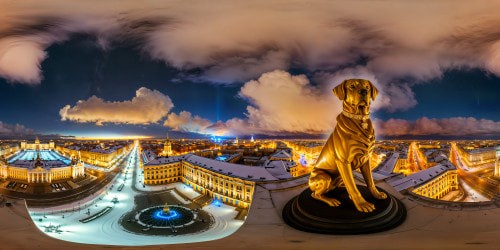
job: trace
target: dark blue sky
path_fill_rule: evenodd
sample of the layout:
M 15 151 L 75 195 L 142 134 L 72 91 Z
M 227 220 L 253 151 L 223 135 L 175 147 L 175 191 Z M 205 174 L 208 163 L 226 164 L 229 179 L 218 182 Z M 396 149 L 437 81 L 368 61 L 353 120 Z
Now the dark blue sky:
M 496 121 L 500 120 L 500 109 L 499 105 L 500 97 L 500 78 L 480 70 L 456 70 L 444 72 L 443 78 L 417 84 L 413 88 L 418 105 L 408 111 L 391 113 L 380 111 L 376 113 L 377 117 L 384 119 L 397 118 L 415 120 L 423 116 L 431 118 L 466 117 L 471 117 L 488 119 Z
M 89 124 L 60 121 L 59 110 L 67 104 L 74 105 L 76 101 L 86 99 L 93 95 L 100 97 L 108 101 L 118 101 L 129 100 L 135 95 L 135 91 L 141 87 L 158 90 L 171 98 L 175 106 L 172 111 L 177 113 L 183 110 L 188 110 L 195 115 L 199 115 L 212 121 L 223 120 L 242 116 L 247 103 L 237 96 L 239 89 L 241 85 L 224 86 L 191 81 L 183 77 L 184 73 L 168 66 L 163 62 L 151 60 L 151 58 L 143 55 L 132 45 L 116 44 L 112 49 L 105 51 L 97 47 L 93 39 L 86 37 L 77 37 L 67 42 L 51 46 L 47 51 L 49 56 L 42 64 L 44 78 L 40 85 L 12 84 L 0 77 L 0 121 L 13 124 L 18 123 L 30 128 L 34 128 L 36 132 L 70 135 L 90 133 L 94 134 L 115 132 L 120 133 L 143 134 L 163 134 L 168 130 L 159 124 L 146 126 L 136 125 L 117 125 L 109 124 L 101 127 Z
M 77 135 L 108 133 L 122 133 L 156 135 L 162 135 L 168 130 L 160 124 L 144 126 L 140 125 L 113 125 L 97 126 L 91 123 L 62 122 L 58 111 L 67 104 L 74 105 L 76 101 L 86 99 L 94 95 L 110 101 L 119 101 L 128 100 L 134 96 L 137 89 L 141 87 L 158 90 L 171 98 L 175 106 L 172 111 L 177 113 L 184 110 L 212 121 L 225 120 L 235 117 L 243 118 L 248 102 L 236 95 L 243 83 L 228 85 L 218 85 L 211 83 L 190 81 L 190 76 L 196 75 L 196 71 L 183 72 L 167 65 L 161 61 L 155 61 L 129 44 L 115 44 L 109 49 L 104 51 L 96 46 L 94 39 L 86 36 L 78 36 L 66 42 L 50 46 L 47 51 L 49 56 L 42 64 L 43 79 L 40 85 L 15 84 L 9 83 L 0 77 L 0 121 L 12 124 L 22 124 L 38 133 Z M 500 78 L 478 70 L 455 70 L 445 72 L 443 78 L 417 84 L 413 88 L 418 104 L 407 111 L 391 113 L 379 111 L 374 114 L 379 119 L 397 118 L 415 120 L 423 116 L 431 118 L 443 118 L 459 116 L 481 118 L 499 121 Z

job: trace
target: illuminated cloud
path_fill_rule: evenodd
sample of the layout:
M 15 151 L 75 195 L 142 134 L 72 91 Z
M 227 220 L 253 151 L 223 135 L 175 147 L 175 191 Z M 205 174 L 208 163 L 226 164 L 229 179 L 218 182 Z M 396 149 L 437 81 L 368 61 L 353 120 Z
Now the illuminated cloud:
M 333 94 L 332 90 L 322 92 L 311 84 L 305 75 L 293 75 L 283 70 L 276 70 L 264 74 L 256 80 L 248 81 L 240 90 L 239 95 L 251 104 L 247 106 L 246 119 L 234 118 L 224 122 L 220 121 L 208 125 L 206 120 L 195 116 L 194 119 L 187 111 L 183 118 L 171 113 L 165 124 L 176 129 L 181 123 L 184 130 L 193 131 L 185 128 L 192 126 L 202 133 L 221 135 L 275 134 L 286 133 L 304 133 L 319 134 L 332 130 L 336 124 L 335 119 L 342 107 L 341 103 Z M 183 122 L 175 122 L 181 120 Z
M 185 111 L 181 111 L 178 115 L 174 113 L 170 113 L 165 121 L 163 125 L 170 128 L 175 131 L 193 132 L 198 133 L 204 133 L 206 128 L 211 124 L 211 122 L 196 115 L 194 116 L 189 112 Z
M 40 82 L 42 78 L 40 67 L 41 62 L 46 58 L 46 53 L 40 45 L 36 42 L 27 37 L 25 38 L 10 38 L 0 39 L 0 76 L 12 82 L 20 82 L 30 84 L 36 84 Z
M 43 76 L 42 61 L 48 56 L 46 50 L 50 45 L 68 40 L 73 34 L 82 33 L 96 36 L 96 45 L 104 49 L 111 49 L 113 42 L 132 41 L 143 53 L 185 72 L 197 72 L 186 75 L 192 79 L 220 84 L 248 82 L 241 89 L 240 96 L 249 101 L 245 119 L 236 118 L 206 126 L 205 119 L 189 116 L 186 123 L 181 123 L 182 113 L 172 117 L 165 126 L 180 130 L 208 130 L 220 133 L 263 133 L 298 132 L 318 133 L 331 130 L 335 124 L 334 116 L 339 112 L 340 104 L 330 90 L 344 78 L 363 77 L 372 80 L 382 93 L 373 104 L 373 110 L 406 111 L 418 103 L 411 86 L 438 78 L 447 70 L 478 68 L 500 76 L 500 14 L 500 1 L 486 1 L 482 4 L 473 4 L 469 1 L 372 1 L 346 1 L 342 2 L 320 1 L 235 1 L 229 0 L 195 4 L 183 1 L 121 1 L 119 5 L 111 2 L 24 0 L 0 4 L 0 9 L 9 15 L 0 15 L 0 76 L 12 82 L 38 84 Z M 95 96 L 87 100 L 78 102 L 74 107 L 66 106 L 60 112 L 62 119 L 81 122 L 146 124 L 157 122 L 166 116 L 172 105 L 170 99 L 161 112 L 122 107 L 130 102 L 109 103 Z M 314 85 L 304 76 L 292 76 L 284 71 L 297 68 L 311 74 Z M 433 125 L 421 124 L 416 131 L 436 131 L 440 121 Z M 119 112 L 110 112 L 116 108 Z
M 332 89 L 345 78 L 342 73 L 324 76 L 337 83 L 321 90 L 311 84 L 305 75 L 292 75 L 286 71 L 277 70 L 262 75 L 259 79 L 247 82 L 241 89 L 239 95 L 249 101 L 251 105 L 247 106 L 246 119 L 234 118 L 223 122 L 221 121 L 211 124 L 206 120 L 199 117 L 193 117 L 188 111 L 178 116 L 172 113 L 164 124 L 170 127 L 181 130 L 209 134 L 232 136 L 238 135 L 265 134 L 271 135 L 304 133 L 311 134 L 324 134 L 333 131 L 336 124 L 336 117 L 341 112 L 342 104 L 332 93 Z M 400 119 L 391 119 L 384 121 L 377 119 L 373 119 L 376 129 L 376 134 L 382 136 L 429 135 L 455 136 L 474 135 L 491 135 L 500 134 L 500 122 L 470 117 L 456 117 L 440 119 L 432 119 L 423 117 L 415 121 L 411 121 Z M 381 108 L 385 105 L 389 106 L 402 101 L 383 93 L 374 102 L 375 109 Z M 374 79 L 361 70 L 347 73 L 355 77 L 366 77 Z M 414 99 L 413 95 L 409 93 L 407 97 L 399 97 L 402 99 L 410 97 Z M 190 127 L 196 129 L 186 129 Z
M 382 84 L 391 79 L 427 80 L 440 77 L 445 70 L 456 68 L 481 68 L 500 75 L 500 66 L 497 59 L 500 53 L 500 36 L 497 28 L 500 23 L 500 1 L 487 1 L 483 4 L 472 4 L 468 1 L 405 2 L 386 2 L 348 1 L 332 3 L 328 1 L 257 1 L 245 2 L 226 0 L 208 4 L 177 1 L 121 1 L 119 5 L 109 2 L 27 0 L 10 2 L 2 6 L 3 12 L 10 14 L 0 16 L 0 38 L 21 40 L 18 47 L 9 42 L 0 42 L 0 50 L 6 60 L 25 55 L 25 59 L 15 65 L 0 64 L 1 76 L 18 82 L 35 83 L 40 81 L 39 64 L 45 57 L 44 50 L 51 44 L 69 39 L 71 34 L 80 33 L 95 35 L 98 46 L 108 49 L 114 41 L 133 41 L 146 53 L 179 69 L 199 69 L 199 78 L 219 83 L 244 82 L 276 69 L 302 68 L 312 71 L 334 71 L 362 63 L 371 72 L 377 76 Z M 31 72 L 26 77 L 18 72 Z
M 23 125 L 17 124 L 12 124 L 4 123 L 0 120 L 0 136 L 4 137 L 5 136 L 11 136 L 26 135 L 30 135 L 34 133 L 33 129 L 27 128 Z
M 158 122 L 167 115 L 174 105 L 169 97 L 156 90 L 151 90 L 141 86 L 136 92 L 136 96 L 130 100 L 124 101 L 117 101 L 113 102 L 104 100 L 98 97 L 93 96 L 86 100 L 79 100 L 73 107 L 67 105 L 61 109 L 59 113 L 62 121 L 72 121 L 82 123 L 95 122 L 97 126 L 105 123 L 128 124 L 149 124 Z
M 333 94 L 332 90 L 326 91 L 320 91 L 316 87 L 312 86 L 306 76 L 302 75 L 293 75 L 284 71 L 277 70 L 262 75 L 259 79 L 247 82 L 241 89 L 239 95 L 249 101 L 251 105 L 247 106 L 246 121 L 240 121 L 236 118 L 229 121 L 226 124 L 230 130 L 251 131 L 265 133 L 288 132 L 319 133 L 330 130 L 334 127 L 336 115 L 341 111 L 341 102 Z
M 375 119 L 375 123 L 377 135 L 388 136 L 419 135 L 433 135 L 456 136 L 479 135 L 496 135 L 500 134 L 500 122 L 484 119 L 478 119 L 471 117 L 456 117 L 439 119 L 423 117 L 415 121 L 411 121 L 400 119 L 390 119 L 386 121 Z

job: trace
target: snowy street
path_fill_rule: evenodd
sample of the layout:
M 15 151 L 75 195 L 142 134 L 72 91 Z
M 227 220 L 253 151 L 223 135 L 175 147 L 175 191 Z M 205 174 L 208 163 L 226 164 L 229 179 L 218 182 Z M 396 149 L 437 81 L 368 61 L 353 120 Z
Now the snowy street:
M 190 200 L 200 195 L 184 184 L 178 183 L 143 188 L 139 164 L 138 148 L 135 146 L 125 160 L 126 164 L 121 173 L 115 177 L 115 180 L 95 194 L 77 202 L 49 208 L 29 208 L 30 214 L 34 222 L 41 231 L 52 237 L 62 240 L 81 243 L 130 246 L 183 243 L 207 241 L 223 238 L 233 233 L 242 225 L 243 221 L 234 219 L 237 214 L 234 207 L 223 204 L 210 204 L 202 209 L 213 215 L 215 222 L 211 228 L 202 232 L 191 234 L 171 236 L 165 236 L 141 235 L 125 231 L 119 222 L 122 217 L 134 208 L 134 196 L 140 193 L 133 189 L 132 185 L 143 192 L 152 191 L 158 191 L 175 188 Z M 111 207 L 110 211 L 91 221 L 84 224 L 80 220 L 91 217 L 106 209 L 107 207 Z M 190 203 L 173 192 L 169 192 L 183 203 Z M 136 183 L 132 183 L 134 179 L 136 173 Z M 123 189 L 118 190 L 123 183 Z

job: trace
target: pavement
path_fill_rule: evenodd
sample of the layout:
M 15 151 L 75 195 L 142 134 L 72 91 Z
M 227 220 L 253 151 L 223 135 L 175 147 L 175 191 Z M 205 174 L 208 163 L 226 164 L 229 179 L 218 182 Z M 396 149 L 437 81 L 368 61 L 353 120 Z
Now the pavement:
M 497 249 L 500 244 L 500 224 L 498 220 L 500 216 L 500 208 L 494 208 L 458 210 L 450 210 L 425 206 L 411 200 L 400 194 L 387 184 L 381 182 L 381 187 L 402 200 L 408 211 L 407 219 L 402 225 L 394 229 L 384 232 L 366 235 L 339 236 L 314 234 L 298 231 L 285 224 L 281 218 L 281 211 L 287 201 L 305 189 L 304 185 L 298 185 L 294 188 L 290 187 L 269 190 L 257 184 L 252 205 L 246 220 L 239 230 L 224 238 L 212 241 L 184 244 L 160 245 L 156 246 L 134 247 L 144 249 L 217 249 L 365 249 Z M 17 199 L 11 207 L 0 207 L 0 217 L 3 221 L 0 225 L 0 245 L 2 249 L 20 248 L 31 249 L 35 247 L 42 249 L 101 249 L 105 248 L 122 249 L 129 249 L 128 247 L 103 245 L 92 245 L 66 242 L 49 237 L 37 228 L 30 217 L 23 201 Z
M 491 206 L 485 207 L 480 206 L 464 209 L 441 208 L 432 206 L 410 199 L 396 191 L 389 185 L 383 182 L 377 184 L 403 202 L 408 212 L 406 221 L 397 228 L 383 232 L 365 235 L 325 235 L 302 232 L 290 227 L 284 223 L 281 217 L 281 212 L 286 203 L 305 189 L 307 178 L 296 178 L 294 179 L 256 185 L 252 204 L 246 220 L 237 231 L 229 235 L 222 235 L 216 240 L 193 243 L 178 244 L 175 239 L 169 244 L 159 244 L 160 240 L 149 240 L 145 238 L 139 238 L 133 239 L 136 243 L 133 249 L 454 249 L 499 249 L 500 243 L 500 208 Z M 12 206 L 6 206 L 4 202 L 0 204 L 0 249 L 102 249 L 131 249 L 131 246 L 122 246 L 74 243 L 55 239 L 40 231 L 31 218 L 24 201 L 8 199 Z M 206 206 L 213 213 L 224 211 L 214 207 Z M 95 237 L 108 237 L 97 233 Z M 139 246 L 143 244 L 157 244 L 159 245 Z M 110 220 L 118 218 L 111 214 Z M 120 240 L 130 236 L 122 235 Z M 103 225 L 104 231 L 109 229 Z

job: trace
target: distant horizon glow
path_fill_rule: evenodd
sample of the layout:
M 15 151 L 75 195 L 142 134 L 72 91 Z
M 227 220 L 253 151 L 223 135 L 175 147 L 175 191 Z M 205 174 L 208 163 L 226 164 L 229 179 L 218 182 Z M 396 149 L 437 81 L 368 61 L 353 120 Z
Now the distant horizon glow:
M 491 0 L 491 6 L 469 4 L 416 2 L 395 4 L 391 2 L 361 3 L 350 1 L 333 5 L 324 1 L 308 1 L 307 5 L 290 3 L 283 9 L 283 3 L 257 0 L 258 4 L 214 2 L 201 8 L 192 3 L 156 1 L 115 5 L 104 2 L 73 1 L 70 5 L 61 0 L 43 1 L 37 0 L 35 5 L 15 0 L 6 6 L 8 15 L 0 16 L 0 104 L 3 108 L 0 117 L 0 138 L 58 138 L 113 139 L 131 135 L 159 137 L 170 131 L 173 138 L 200 138 L 255 135 L 261 138 L 327 138 L 336 125 L 336 117 L 342 110 L 342 103 L 330 90 L 348 78 L 368 79 L 379 91 L 370 108 L 377 138 L 445 139 L 500 139 L 500 114 L 497 110 L 500 91 L 500 38 L 495 24 L 499 21 L 500 2 Z M 118 133 L 116 136 L 101 136 L 102 133 Z
M 103 139 L 107 140 L 118 139 L 128 139 L 126 140 L 133 139 L 149 139 L 154 138 L 153 136 L 137 135 L 133 135 L 113 134 L 103 134 L 99 135 L 95 134 L 94 135 L 82 136 L 75 136 L 75 139 L 78 140 L 96 140 Z

